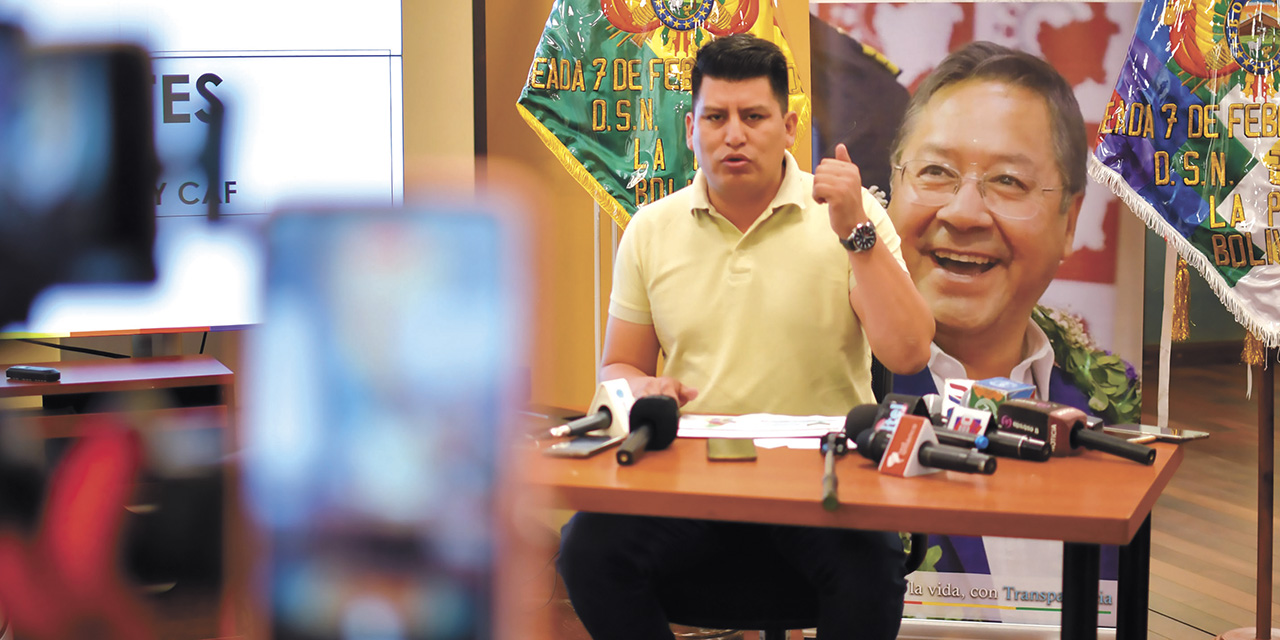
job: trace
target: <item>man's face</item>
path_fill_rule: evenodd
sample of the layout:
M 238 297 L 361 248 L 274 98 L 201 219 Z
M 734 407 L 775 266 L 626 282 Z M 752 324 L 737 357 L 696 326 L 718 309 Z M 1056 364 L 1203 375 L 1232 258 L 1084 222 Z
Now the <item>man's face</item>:
M 1057 187 L 1054 191 L 1035 191 L 1025 203 L 1033 213 L 1024 220 L 995 215 L 980 193 L 976 179 L 966 179 L 950 202 L 941 206 L 922 205 L 900 171 L 895 173 L 889 213 L 902 240 L 902 253 L 913 280 L 934 313 L 940 339 L 946 336 L 1023 335 L 1031 310 L 1056 273 L 1061 260 L 1070 252 L 1082 195 L 1073 197 L 1064 213 L 1062 183 L 1053 148 L 1049 111 L 1044 99 L 1033 91 L 993 81 L 968 81 L 944 88 L 930 99 L 905 142 L 900 162 L 923 160 L 952 166 L 968 177 L 1009 173 L 1032 177 L 1041 187 Z
M 784 151 L 794 142 L 798 117 L 793 111 L 783 112 L 766 76 L 736 82 L 704 76 L 692 113 L 686 115 L 687 145 L 694 153 L 707 180 L 712 198 L 722 200 L 744 196 L 754 196 L 775 191 L 781 180 Z

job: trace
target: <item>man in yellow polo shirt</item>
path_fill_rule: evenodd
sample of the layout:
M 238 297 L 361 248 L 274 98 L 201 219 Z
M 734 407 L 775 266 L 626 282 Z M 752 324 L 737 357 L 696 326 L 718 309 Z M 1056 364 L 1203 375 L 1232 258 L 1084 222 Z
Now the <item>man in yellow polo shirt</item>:
M 603 379 L 627 379 L 635 396 L 662 394 L 676 397 L 686 412 L 843 415 L 856 404 L 872 402 L 869 367 L 872 352 L 892 372 L 911 373 L 925 366 L 934 330 L 933 318 L 902 265 L 898 238 L 884 210 L 862 186 L 858 170 L 842 146 L 811 175 L 801 171 L 786 149 L 794 142 L 799 117 L 786 109 L 788 72 L 784 55 L 775 45 L 745 34 L 718 39 L 700 49 L 692 72 L 693 112 L 685 117 L 688 142 L 701 167 L 691 185 L 637 212 L 623 237 L 616 261 L 602 368 Z M 905 589 L 902 548 L 897 533 L 823 529 L 580 513 L 564 529 L 558 566 L 578 616 L 596 640 L 672 638 L 653 586 L 727 538 L 782 557 L 808 578 L 820 597 L 819 638 L 895 638 L 899 626 Z M 659 352 L 665 355 L 665 376 L 655 376 Z

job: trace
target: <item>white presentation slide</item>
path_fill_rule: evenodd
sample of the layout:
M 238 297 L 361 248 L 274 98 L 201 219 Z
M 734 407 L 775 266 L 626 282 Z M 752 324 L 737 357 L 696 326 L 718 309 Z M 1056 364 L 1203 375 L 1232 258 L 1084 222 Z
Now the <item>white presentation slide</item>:
M 3 328 L 3 332 L 51 335 L 212 327 L 227 328 L 257 324 L 262 262 L 258 229 L 270 212 L 283 208 L 353 206 L 388 207 L 403 200 L 403 130 L 401 8 L 399 0 L 369 0 L 362 3 L 290 0 L 229 0 L 211 4 L 157 0 L 0 0 L 0 20 L 20 26 L 32 47 L 114 42 L 136 43 L 151 52 L 153 70 L 155 138 L 162 169 L 155 186 L 158 279 L 155 284 L 117 287 L 79 285 L 50 288 L 33 304 L 26 323 Z M 224 114 L 220 172 L 211 176 L 199 160 L 218 112 Z M 211 205 L 216 205 L 220 221 L 207 220 Z

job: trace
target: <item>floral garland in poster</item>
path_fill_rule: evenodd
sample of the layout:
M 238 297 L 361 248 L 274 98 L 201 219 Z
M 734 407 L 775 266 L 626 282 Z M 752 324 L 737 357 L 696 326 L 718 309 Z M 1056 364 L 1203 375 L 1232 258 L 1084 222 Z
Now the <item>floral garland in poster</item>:
M 1047 336 L 1054 351 L 1055 363 L 1062 368 L 1068 381 L 1088 397 L 1089 408 L 1105 419 L 1108 424 L 1135 423 L 1140 422 L 1141 406 L 1141 382 L 1139 374 L 1132 365 L 1110 351 L 1099 348 L 1088 333 L 1081 318 L 1071 313 L 1039 305 L 1032 311 L 1032 318 Z

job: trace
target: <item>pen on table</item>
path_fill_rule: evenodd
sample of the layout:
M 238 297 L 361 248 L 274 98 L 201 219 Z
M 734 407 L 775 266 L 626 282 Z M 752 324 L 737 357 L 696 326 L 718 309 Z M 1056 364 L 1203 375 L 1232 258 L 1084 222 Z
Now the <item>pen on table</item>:
M 1156 441 L 1158 436 L 1154 435 L 1141 435 L 1143 436 L 1138 436 L 1128 439 L 1128 442 L 1136 444 L 1144 444 Z

